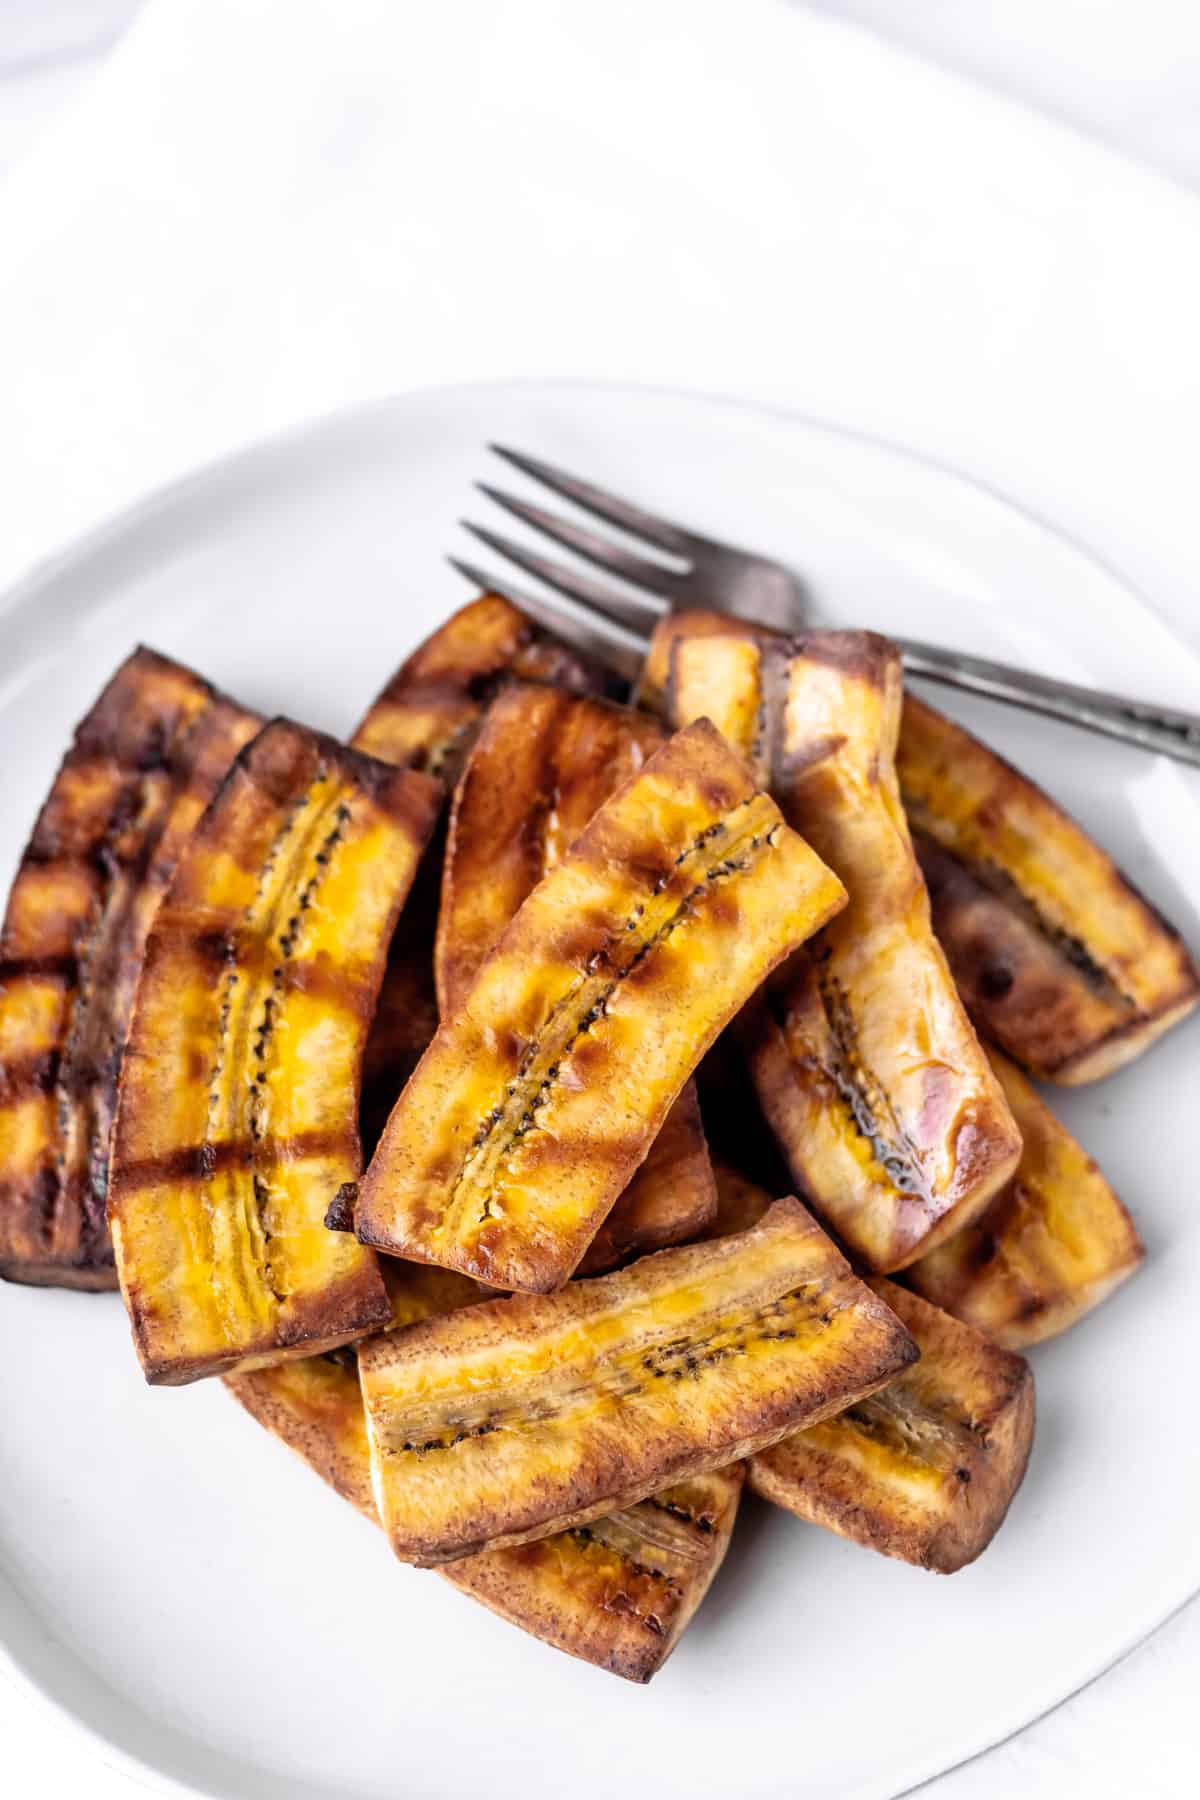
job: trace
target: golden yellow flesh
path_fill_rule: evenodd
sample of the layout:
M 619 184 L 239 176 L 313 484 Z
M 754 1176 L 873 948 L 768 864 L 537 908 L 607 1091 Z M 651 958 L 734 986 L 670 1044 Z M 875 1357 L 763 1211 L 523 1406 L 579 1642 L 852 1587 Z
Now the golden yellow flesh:
M 680 1483 L 617 1515 L 522 1546 L 486 1552 L 444 1566 L 438 1572 L 452 1584 L 524 1630 L 571 1655 L 635 1681 L 648 1681 L 670 1654 L 720 1566 L 731 1535 L 743 1481 L 741 1463 Z M 341 1352 L 336 1360 L 319 1356 L 227 1379 L 231 1392 L 258 1421 L 300 1455 L 331 1486 L 377 1524 L 361 1395 L 352 1353 Z M 425 1275 L 446 1276 L 446 1271 L 424 1270 Z
M 902 793 L 933 900 L 934 922 L 965 1000 L 980 1030 L 1035 1076 L 1072 1085 L 1092 1080 L 1123 1066 L 1195 1007 L 1200 996 L 1200 975 L 1179 936 L 1129 883 L 1107 854 L 1039 788 L 959 726 L 912 697 L 906 700 L 897 758 Z
M 105 1215 L 109 1138 L 119 1068 L 145 937 L 179 850 L 239 749 L 261 724 L 191 671 L 141 648 L 120 667 L 76 732 L 34 829 L 10 894 L 0 949 L 0 1275 L 16 1281 L 94 1289 L 118 1285 Z
M 829 918 L 844 900 L 840 884 L 784 822 L 709 725 L 702 722 L 671 740 L 599 811 L 565 856 L 528 897 L 484 964 L 458 1012 L 443 1024 L 393 1113 L 360 1191 L 356 1225 L 363 1240 L 402 1256 L 445 1264 L 504 1288 L 548 1291 L 564 1284 L 656 1136 L 687 1077 L 724 1024 L 780 960 Z
M 386 1320 L 389 1308 L 375 1259 L 351 1238 L 325 1229 L 324 1212 L 342 1184 L 353 1181 L 362 1167 L 355 1121 L 362 1051 L 391 931 L 434 817 L 438 788 L 424 776 L 392 770 L 280 720 L 249 746 L 186 847 L 150 934 L 130 1034 L 114 1135 L 110 1216 L 122 1289 L 147 1379 L 175 1383 L 347 1341 Z
M 910 1339 L 886 1307 L 867 1291 L 796 1201 L 782 1201 L 746 1234 L 647 1257 L 619 1273 L 576 1284 L 554 1296 L 495 1301 L 375 1339 L 359 1353 L 376 1500 L 393 1548 L 402 1559 L 428 1565 L 535 1539 L 633 1504 L 663 1487 L 732 1461 L 873 1391 L 915 1355 Z
M 974 1215 L 1013 1171 L 1019 1151 L 1019 1136 L 1000 1087 L 974 1034 L 931 926 L 928 900 L 904 819 L 892 761 L 899 721 L 902 676 L 895 646 L 867 632 L 816 633 L 794 641 L 742 633 L 675 637 L 667 695 L 674 723 L 686 723 L 702 706 L 771 788 L 786 817 L 845 882 L 850 899 L 785 984 L 754 1013 L 747 1037 L 760 1102 L 805 1197 L 867 1267 L 897 1270 Z
M 1057 1335 L 1093 1309 L 1138 1268 L 1146 1255 L 1133 1220 L 1094 1162 L 1012 1063 L 994 1051 L 992 1059 L 1022 1133 L 1024 1149 L 1015 1177 L 976 1221 L 906 1270 L 906 1282 L 927 1300 L 986 1332 L 999 1343 L 1016 1350 Z
M 514 687 L 494 701 L 458 786 L 451 815 L 437 941 L 438 991 L 444 1018 L 461 1005 L 488 954 L 538 882 L 556 866 L 602 804 L 643 765 L 665 736 L 660 726 L 623 708 L 545 688 Z M 579 1268 L 585 1275 L 611 1268 L 634 1249 L 646 1250 L 693 1238 L 714 1216 L 715 1192 L 694 1085 L 690 1082 L 677 1099 L 647 1156 L 586 1251 Z

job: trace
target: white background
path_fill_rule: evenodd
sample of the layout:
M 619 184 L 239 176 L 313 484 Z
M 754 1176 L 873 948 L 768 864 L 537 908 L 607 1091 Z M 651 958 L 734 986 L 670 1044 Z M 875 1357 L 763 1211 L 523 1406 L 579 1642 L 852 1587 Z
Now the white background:
M 417 108 L 402 162 L 382 160 L 400 63 L 425 54 L 419 9 L 343 4 L 155 0 L 127 49 L 108 59 L 134 11 L 128 0 L 0 0 L 0 364 L 8 427 L 0 447 L 0 572 L 6 580 L 139 491 L 266 428 L 384 389 L 476 375 L 584 371 L 793 399 L 948 455 L 1038 504 L 1129 568 L 1175 622 L 1196 632 L 1200 542 L 1184 529 L 1194 509 L 1196 371 L 1180 361 L 1177 391 L 1145 339 L 1161 332 L 1192 348 L 1200 279 L 1200 15 L 1168 0 L 1017 0 L 986 10 L 943 0 L 825 0 L 795 39 L 795 107 L 825 109 L 821 169 L 797 177 L 808 229 L 755 199 L 721 188 L 737 157 L 695 151 L 704 186 L 686 217 L 658 216 L 660 255 L 630 219 L 645 188 L 622 159 L 626 122 L 603 105 L 582 117 L 577 183 L 555 183 L 555 156 L 532 128 L 523 149 L 537 204 L 497 187 L 484 214 L 442 213 L 446 244 L 401 226 L 426 181 Z M 1001 1749 L 933 1785 L 938 1800 L 1195 1793 L 1200 1612 L 1193 1606 L 1115 1672 Z M 697 3 L 687 39 L 656 60 L 651 3 L 632 34 L 625 6 L 579 7 L 541 22 L 576 83 L 597 82 L 622 28 L 659 79 L 672 65 L 711 82 L 703 47 L 717 10 Z M 135 1792 L 24 1702 L 0 1692 L 6 1782 L 20 1795 Z M 510 33 L 453 83 L 454 62 L 435 45 L 431 109 L 449 121 L 439 160 L 504 86 L 521 82 L 519 20 Z M 787 147 L 786 89 L 774 82 L 774 117 L 734 103 L 710 128 L 764 137 L 768 157 Z M 459 236 L 478 244 L 487 312 L 468 313 L 444 272 Z M 765 246 L 793 288 L 796 362 L 787 359 L 780 296 L 746 278 Z M 605 232 L 628 257 L 620 288 L 577 279 Z M 1087 260 L 1094 296 L 1077 360 L 1057 297 L 1079 306 L 1075 269 Z M 666 283 L 687 299 L 681 330 L 654 332 L 654 290 Z M 835 14 L 905 44 L 925 68 L 836 26 Z M 318 99 L 343 84 L 357 102 L 344 116 L 313 117 Z M 1143 436 L 1129 441 L 1130 391 L 1141 386 Z M 1114 413 L 1105 383 L 1119 371 L 1126 406 Z M 705 223 L 728 239 L 728 266 L 705 238 Z M 585 240 L 576 210 L 581 190 L 594 194 Z M 749 56 L 731 75 L 743 89 L 756 80 Z M 657 97 L 636 87 L 629 104 L 643 114 Z M 609 157 L 612 204 L 595 205 Z M 378 330 L 387 299 L 395 343 Z M 873 257 L 887 280 L 863 283 Z M 412 302 L 432 289 L 438 309 Z

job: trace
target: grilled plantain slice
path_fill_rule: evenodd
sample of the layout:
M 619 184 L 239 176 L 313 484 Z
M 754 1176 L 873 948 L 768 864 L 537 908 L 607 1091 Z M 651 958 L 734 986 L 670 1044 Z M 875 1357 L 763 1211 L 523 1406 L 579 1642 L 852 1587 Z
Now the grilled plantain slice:
M 978 1557 L 997 1533 L 1024 1475 L 1034 1434 L 1035 1401 L 1032 1371 L 1024 1358 L 994 1344 L 986 1336 L 888 1280 L 876 1277 L 868 1284 L 906 1326 L 920 1350 L 920 1359 L 881 1390 L 836 1415 L 749 1458 L 748 1484 L 762 1496 L 805 1519 L 890 1556 L 943 1573 L 953 1573 Z
M 489 700 L 507 683 L 518 679 L 582 693 L 599 689 L 601 675 L 505 599 L 488 593 L 459 609 L 408 658 L 378 696 L 352 738 L 354 748 L 395 765 L 422 770 L 453 786 Z
M 840 883 L 794 833 L 706 721 L 669 740 L 600 810 L 560 862 L 529 895 L 485 962 L 461 1007 L 440 1029 L 394 1110 L 360 1190 L 356 1227 L 364 1241 L 405 1257 L 456 1267 L 498 1287 L 548 1292 L 568 1279 L 657 1135 L 678 1093 L 716 1034 L 776 963 L 829 917 L 845 899 Z
M 524 900 L 562 856 L 613 792 L 640 769 L 665 736 L 654 720 L 595 699 L 575 697 L 550 688 L 513 687 L 494 701 L 460 780 L 452 809 L 437 939 L 437 976 L 441 1014 L 449 1017 L 461 1006 L 485 959 Z M 633 1250 L 646 1250 L 693 1238 L 715 1215 L 716 1196 L 694 1084 L 689 1081 L 672 1108 L 649 1153 L 586 1251 L 578 1272 L 588 1275 L 614 1266 Z
M 120 1063 L 145 936 L 180 848 L 235 756 L 262 723 L 191 671 L 147 649 L 138 649 L 117 671 L 75 733 L 17 871 L 0 940 L 0 1275 L 13 1281 L 96 1290 L 118 1285 L 105 1213 L 108 1178 L 108 1142 Z
M 760 1103 L 806 1198 L 856 1256 L 876 1271 L 900 1268 L 978 1213 L 1015 1169 L 1021 1142 L 1003 1093 L 967 1017 L 931 926 L 928 900 L 901 809 L 892 760 L 900 714 L 901 668 L 896 647 L 871 632 L 826 632 L 792 640 L 743 633 L 676 637 L 667 701 L 677 724 L 706 711 L 770 786 L 787 818 L 847 884 L 850 902 L 796 966 L 793 978 L 763 999 L 747 1035 Z
M 562 856 L 616 789 L 639 772 L 666 737 L 664 729 L 651 718 L 596 699 L 573 697 L 549 687 L 512 687 L 492 704 L 459 783 L 453 803 L 437 938 L 436 965 L 439 1008 L 446 1017 L 461 1006 L 482 964 L 522 902 Z
M 910 694 L 904 700 L 896 758 L 898 779 L 915 851 L 929 890 L 934 927 L 975 1026 L 1039 1079 L 1074 1085 L 1100 1078 L 1134 1059 L 1200 1001 L 1200 973 L 1176 931 L 1148 904 L 1095 841 L 1037 786 L 960 726 Z M 672 650 L 680 637 L 729 634 L 737 623 L 713 611 L 672 615 L 655 632 L 641 682 L 642 704 L 666 714 Z
M 808 1520 L 893 1557 L 951 1574 L 978 1556 L 998 1530 L 1024 1474 L 1033 1438 L 1035 1411 L 1033 1375 L 1025 1359 L 995 1345 L 987 1336 L 882 1277 L 867 1283 L 905 1325 L 919 1348 L 921 1358 L 874 1394 L 748 1458 L 748 1482 L 759 1494 Z M 716 1163 L 719 1203 L 714 1235 L 748 1230 L 771 1205 L 769 1194 L 728 1165 Z
M 697 1476 L 610 1517 L 526 1545 L 481 1553 L 444 1566 L 437 1573 L 505 1619 L 562 1651 L 636 1682 L 647 1682 L 673 1650 L 721 1564 L 731 1536 L 743 1482 L 744 1465 Z M 377 1524 L 362 1401 L 352 1352 L 338 1352 L 225 1379 L 231 1391 L 251 1415 L 296 1452 L 339 1493 Z M 446 1275 L 445 1271 L 425 1269 L 424 1276 Z
M 1020 1349 L 1059 1334 L 1098 1305 L 1139 1267 L 1146 1254 L 1134 1223 L 1097 1166 L 1014 1065 L 996 1051 L 991 1057 L 1022 1133 L 1025 1148 L 1015 1177 L 976 1221 L 905 1271 L 905 1282 L 930 1301 L 1011 1349 Z
M 580 694 L 599 687 L 602 676 L 500 596 L 486 594 L 457 611 L 409 657 L 375 701 L 352 739 L 353 747 L 394 765 L 428 771 L 448 787 L 455 781 L 491 697 L 513 681 L 544 682 Z M 440 827 L 429 843 L 393 940 L 365 1053 L 360 1121 L 365 1147 L 374 1149 L 396 1097 L 411 1075 L 438 1026 L 433 957 L 445 839 Z
M 853 1276 L 842 1257 L 795 1200 L 779 1201 L 751 1231 L 711 1243 L 661 1251 L 617 1273 L 574 1284 L 557 1295 L 496 1300 L 376 1338 L 359 1351 L 376 1501 L 393 1549 L 404 1560 L 428 1565 L 541 1538 L 635 1504 L 649 1494 L 731 1462 L 853 1402 L 889 1380 L 917 1351 L 892 1313 Z
M 897 762 L 902 794 L 931 898 L 934 923 L 965 1001 L 980 1031 L 1036 1077 L 1071 1085 L 1098 1079 L 1125 1065 L 1195 1008 L 1200 997 L 1200 974 L 1177 933 L 1138 893 L 1103 850 L 1039 788 L 961 727 L 912 697 L 906 699 Z
M 275 721 L 246 748 L 186 846 L 149 936 L 122 1075 L 114 1133 L 110 1212 L 118 1272 L 143 1370 L 151 1382 L 176 1383 L 344 1343 L 391 1316 L 376 1260 L 351 1238 L 324 1229 L 326 1205 L 362 1167 L 355 1119 L 363 1041 L 381 977 L 386 945 L 438 808 L 438 785 L 425 776 L 387 767 L 286 721 Z

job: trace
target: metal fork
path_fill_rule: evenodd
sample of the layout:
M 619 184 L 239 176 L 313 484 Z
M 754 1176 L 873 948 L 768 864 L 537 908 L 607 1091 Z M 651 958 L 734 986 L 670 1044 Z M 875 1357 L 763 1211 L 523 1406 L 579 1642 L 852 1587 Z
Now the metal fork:
M 791 634 L 807 626 L 805 592 L 799 579 L 781 564 L 683 528 L 541 460 L 496 444 L 493 452 L 533 480 L 659 554 L 642 555 L 569 519 L 480 481 L 479 491 L 519 520 L 590 563 L 646 592 L 629 595 L 493 530 L 464 520 L 464 527 L 497 554 L 545 583 L 570 604 L 523 590 L 454 556 L 448 559 L 473 585 L 500 593 L 632 682 L 638 677 L 651 629 L 669 611 L 708 608 Z M 1051 717 L 1200 767 L 1200 716 L 1049 678 L 999 662 L 922 642 L 900 639 L 905 672 Z

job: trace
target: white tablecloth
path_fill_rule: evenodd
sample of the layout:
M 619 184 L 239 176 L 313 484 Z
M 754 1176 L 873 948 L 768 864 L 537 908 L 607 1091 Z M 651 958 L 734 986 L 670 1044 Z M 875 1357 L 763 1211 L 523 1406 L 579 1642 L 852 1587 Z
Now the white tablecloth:
M 1194 530 L 1200 213 L 1184 184 L 1200 185 L 1200 21 L 1183 5 L 1019 0 L 984 17 L 946 1 L 827 0 L 820 12 L 850 16 L 922 52 L 922 60 L 807 10 L 666 0 L 396 7 L 383 0 L 156 0 L 111 58 L 134 0 L 7 0 L 0 50 L 0 378 L 9 430 L 0 436 L 0 579 L 7 579 L 142 490 L 264 431 L 392 388 L 501 374 L 587 374 L 750 394 L 856 423 L 950 458 L 1049 513 L 1127 569 L 1166 612 L 1199 636 L 1200 534 Z M 1002 1748 L 933 1785 L 939 1800 L 1057 1800 L 1065 1792 L 1174 1798 L 1194 1792 L 1200 1609 L 1191 1608 L 1119 1669 Z M 23 1796 L 131 1793 L 55 1723 L 0 1691 L 6 1784 Z

